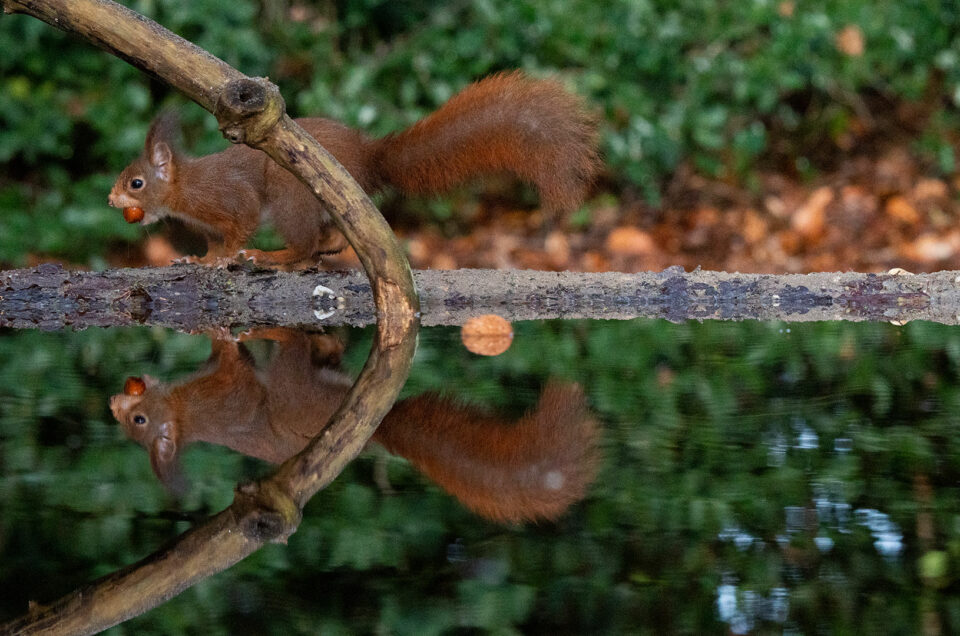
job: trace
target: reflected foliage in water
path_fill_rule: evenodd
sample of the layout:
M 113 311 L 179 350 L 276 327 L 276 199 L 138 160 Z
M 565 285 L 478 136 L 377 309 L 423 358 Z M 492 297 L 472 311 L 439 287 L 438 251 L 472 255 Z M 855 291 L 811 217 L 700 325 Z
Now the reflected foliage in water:
M 400 459 L 369 451 L 312 501 L 290 545 L 269 547 L 139 619 L 116 628 L 114 633 L 232 633 L 239 629 L 268 633 L 441 632 L 458 627 L 513 628 L 526 632 L 747 631 L 753 630 L 917 632 L 936 624 L 945 632 L 960 630 L 956 574 L 960 560 L 960 419 L 960 331 L 931 324 L 888 325 L 719 323 L 677 325 L 660 322 L 517 324 L 515 342 L 503 356 L 482 359 L 462 349 L 456 329 L 425 330 L 404 398 L 433 391 L 517 417 L 534 406 L 548 378 L 578 382 L 603 427 L 600 474 L 584 500 L 554 524 L 498 525 L 475 516 Z M 99 575 L 138 559 L 204 516 L 229 504 L 236 479 L 265 473 L 268 465 L 213 445 L 195 444 L 182 457 L 191 488 L 176 505 L 153 475 L 146 454 L 114 424 L 106 403 L 129 375 L 147 373 L 168 381 L 196 370 L 211 353 L 206 339 L 157 330 L 133 329 L 74 333 L 3 332 L 0 348 L 0 604 L 3 619 L 22 613 L 29 599 L 48 601 Z M 355 372 L 368 348 L 370 332 L 349 332 L 345 364 Z

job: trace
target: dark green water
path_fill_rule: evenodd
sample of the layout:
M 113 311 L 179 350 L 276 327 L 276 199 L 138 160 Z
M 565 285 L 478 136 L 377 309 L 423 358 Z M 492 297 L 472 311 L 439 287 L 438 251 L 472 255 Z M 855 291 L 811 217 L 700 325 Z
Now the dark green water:
M 406 461 L 367 451 L 309 504 L 302 524 L 287 546 L 273 545 L 112 632 L 129 634 L 717 633 L 950 633 L 960 631 L 960 417 L 960 331 L 939 325 L 692 323 L 645 322 L 521 323 L 510 350 L 496 358 L 481 358 L 463 350 L 457 329 L 426 329 L 404 397 L 437 391 L 515 418 L 533 406 L 548 378 L 578 382 L 602 427 L 599 475 L 585 497 L 556 522 L 505 526 L 480 519 L 412 469 Z M 70 333 L 0 331 L 0 621 L 23 613 L 28 600 L 47 602 L 147 554 L 207 515 L 228 506 L 237 480 L 266 473 L 268 465 L 219 447 L 197 444 L 188 449 L 183 464 L 193 487 L 179 503 L 153 477 L 145 450 L 124 437 L 107 408 L 108 396 L 121 390 L 125 376 L 148 373 L 167 381 L 194 371 L 210 353 L 207 338 L 148 329 Z M 345 368 L 358 370 L 369 346 L 369 332 L 346 332 Z

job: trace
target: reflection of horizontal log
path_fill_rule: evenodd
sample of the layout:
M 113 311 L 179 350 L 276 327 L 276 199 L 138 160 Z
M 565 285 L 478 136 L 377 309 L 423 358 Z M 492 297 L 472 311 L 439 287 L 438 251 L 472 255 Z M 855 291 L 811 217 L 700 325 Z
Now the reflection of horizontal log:
M 813 321 L 825 320 L 886 321 L 928 320 L 948 324 L 960 323 L 960 271 L 917 275 L 841 273 L 765 275 L 671 269 L 633 274 L 482 270 L 420 271 L 414 274 L 421 294 L 424 325 L 459 324 L 475 314 L 496 313 L 510 320 L 557 318 L 628 319 L 638 317 L 663 318 L 675 321 L 694 319 Z M 69 271 L 48 263 L 35 268 L 0 272 L 0 326 L 20 328 L 54 328 L 146 324 L 193 330 L 215 326 L 372 324 L 375 315 L 368 281 L 361 272 L 279 272 L 238 268 L 229 270 L 187 265 L 148 269 L 125 269 L 102 272 Z M 311 295 L 318 284 L 333 290 L 335 298 Z M 315 316 L 330 314 L 319 322 Z

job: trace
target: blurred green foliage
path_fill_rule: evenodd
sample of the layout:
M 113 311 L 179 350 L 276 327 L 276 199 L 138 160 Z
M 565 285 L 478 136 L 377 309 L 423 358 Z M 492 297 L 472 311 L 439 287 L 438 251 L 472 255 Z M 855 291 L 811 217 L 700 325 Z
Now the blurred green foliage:
M 602 473 L 587 499 L 557 523 L 506 527 L 482 521 L 394 457 L 385 464 L 395 495 L 382 492 L 374 480 L 375 453 L 366 454 L 309 504 L 303 523 L 287 546 L 270 546 L 146 615 L 113 630 L 117 634 L 343 633 L 440 634 L 465 629 L 504 633 L 717 633 L 721 586 L 736 585 L 740 608 L 759 631 L 787 628 L 797 633 L 915 633 L 931 611 L 948 634 L 960 629 L 960 419 L 960 332 L 938 325 L 712 323 L 703 325 L 649 322 L 520 323 L 511 350 L 497 358 L 479 358 L 463 350 L 452 328 L 425 331 L 406 395 L 435 390 L 515 414 L 533 405 L 544 381 L 559 377 L 583 383 L 593 409 L 604 423 Z M 6 333 L 0 340 L 0 510 L 0 616 L 22 613 L 28 599 L 50 600 L 90 579 L 140 558 L 202 517 L 228 505 L 237 479 L 266 471 L 266 466 L 219 448 L 193 446 L 184 459 L 193 487 L 180 508 L 174 508 L 151 473 L 145 451 L 122 437 L 105 404 L 129 374 L 152 373 L 167 380 L 193 371 L 210 352 L 205 339 L 151 328 L 73 333 Z M 369 347 L 370 332 L 353 332 L 346 365 L 356 370 Z M 878 519 L 886 524 L 896 550 L 885 554 L 878 542 Z M 787 596 L 781 620 L 771 608 L 778 593 Z M 921 515 L 930 515 L 931 536 L 920 535 Z
M 535 75 L 555 75 L 586 98 L 603 117 L 603 147 L 612 188 L 636 189 L 654 200 L 680 161 L 710 175 L 742 180 L 771 149 L 772 136 L 786 143 L 787 153 L 800 164 L 847 133 L 865 107 L 877 114 L 903 102 L 923 102 L 930 115 L 918 124 L 918 148 L 946 173 L 955 170 L 956 156 L 944 132 L 957 127 L 960 104 L 960 5 L 946 1 L 876 2 L 872 0 L 752 0 L 748 2 L 650 0 L 606 2 L 587 0 L 486 0 L 471 2 L 356 0 L 293 3 L 285 0 L 136 0 L 129 5 L 251 75 L 267 75 L 279 84 L 293 115 L 324 115 L 381 135 L 399 129 L 432 111 L 468 82 L 498 70 L 522 68 Z M 0 261 L 20 265 L 27 250 L 100 266 L 106 249 L 139 236 L 103 204 L 112 177 L 139 152 L 149 121 L 162 105 L 182 103 L 170 90 L 119 60 L 24 15 L 0 18 L 0 195 Z M 183 108 L 189 146 L 200 154 L 224 147 L 213 119 L 196 108 Z M 846 27 L 856 27 L 863 41 L 862 55 L 841 52 L 836 40 Z

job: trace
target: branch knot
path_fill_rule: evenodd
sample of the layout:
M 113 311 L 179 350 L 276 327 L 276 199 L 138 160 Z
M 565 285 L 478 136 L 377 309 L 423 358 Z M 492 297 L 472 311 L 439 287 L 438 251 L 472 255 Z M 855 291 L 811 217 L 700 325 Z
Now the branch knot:
M 214 108 L 214 114 L 218 120 L 220 130 L 227 139 L 233 143 L 245 143 L 256 146 L 260 144 L 285 114 L 285 103 L 277 87 L 266 78 L 243 78 L 229 81 L 220 93 Z
M 239 519 L 239 525 L 244 535 L 257 542 L 272 542 L 285 544 L 288 537 L 294 533 L 302 518 L 302 512 L 293 499 L 286 490 L 276 484 L 274 480 L 268 479 L 260 482 L 247 482 L 239 485 L 235 492 L 235 505 Z

